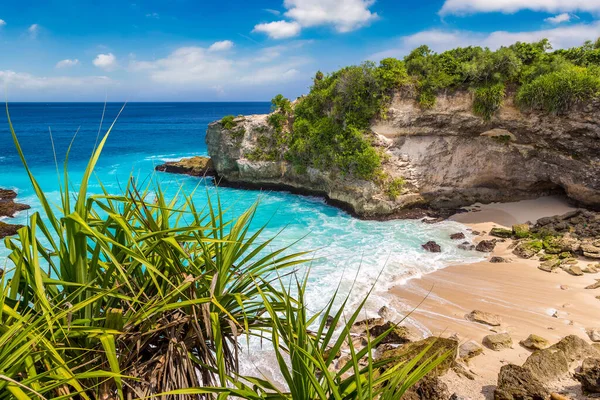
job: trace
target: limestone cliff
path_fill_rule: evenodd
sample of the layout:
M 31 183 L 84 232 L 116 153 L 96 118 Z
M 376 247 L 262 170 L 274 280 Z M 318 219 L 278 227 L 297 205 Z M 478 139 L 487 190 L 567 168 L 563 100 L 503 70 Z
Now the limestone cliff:
M 236 128 L 228 130 L 219 122 L 209 124 L 206 141 L 217 175 L 226 183 L 250 187 L 277 188 L 322 195 L 362 217 L 369 218 L 391 217 L 410 207 L 426 206 L 436 209 L 457 207 L 478 202 L 506 201 L 533 197 L 561 190 L 574 200 L 590 207 L 600 207 L 600 101 L 578 107 L 567 115 L 554 116 L 539 112 L 521 112 L 512 102 L 512 96 L 507 96 L 505 103 L 490 122 L 472 113 L 472 93 L 465 91 L 439 96 L 433 109 L 423 110 L 410 93 L 396 94 L 390 106 L 386 118 L 372 122 L 372 129 L 377 136 L 376 145 L 381 147 L 387 155 L 383 168 L 392 177 L 402 177 L 406 182 L 401 194 L 394 199 L 387 194 L 385 188 L 373 182 L 359 180 L 339 174 L 334 168 L 324 171 L 311 168 L 300 174 L 286 161 L 253 161 L 249 156 L 260 145 L 260 136 L 275 134 L 263 115 L 240 117 L 235 120 Z

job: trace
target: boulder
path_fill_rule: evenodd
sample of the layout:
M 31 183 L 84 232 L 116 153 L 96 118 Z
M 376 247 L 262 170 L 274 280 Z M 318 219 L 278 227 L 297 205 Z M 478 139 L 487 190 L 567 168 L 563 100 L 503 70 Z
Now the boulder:
M 16 235 L 18 230 L 23 227 L 23 225 L 11 224 L 5 223 L 1 221 L 0 222 L 0 239 L 1 239 L 7 236 L 11 236 Z
M 495 256 L 490 258 L 490 263 L 504 263 L 508 262 L 505 258 L 497 256 Z
M 450 393 L 447 385 L 435 375 L 431 376 L 427 375 L 418 382 L 406 392 L 402 397 L 403 400 L 448 400 L 450 396 Z
M 467 242 L 465 243 L 463 243 L 457 246 L 459 249 L 467 251 L 474 251 L 476 246 Z
M 508 348 L 511 348 L 513 343 L 512 339 L 508 333 L 500 333 L 498 334 L 494 334 L 488 335 L 484 337 L 482 342 L 484 345 L 492 350 L 497 351 Z
M 569 361 L 566 356 L 565 352 L 558 348 L 554 347 L 551 347 L 533 352 L 527 359 L 522 366 L 532 372 L 536 378 L 542 382 L 549 382 L 561 378 L 568 374 L 569 370 Z
M 545 261 L 538 266 L 538 269 L 542 270 L 546 272 L 553 272 L 555 269 L 560 267 L 560 260 L 556 259 L 551 259 L 546 261 Z
M 525 340 L 520 340 L 520 344 L 524 347 L 531 350 L 540 350 L 548 347 L 549 345 L 549 341 L 544 338 L 540 336 L 534 334 L 530 334 Z
M 388 307 L 384 305 L 384 306 L 381 307 L 378 312 L 378 315 L 386 320 L 391 320 L 393 316 L 393 311 Z
M 456 233 L 452 234 L 451 233 L 450 238 L 453 240 L 460 240 L 465 239 L 465 234 L 461 232 Z
M 562 252 L 566 252 L 575 253 L 579 251 L 580 250 L 581 242 L 577 239 L 570 236 L 565 235 L 565 236 L 559 239 L 556 243 Z
M 559 349 L 563 351 L 570 362 L 580 361 L 588 357 L 600 357 L 600 352 L 584 340 L 576 335 L 570 335 L 565 337 L 555 344 L 550 347 Z
M 600 288 L 600 279 L 597 279 L 595 283 L 587 286 L 586 285 L 585 289 L 596 289 Z
M 383 344 L 402 344 L 420 339 L 421 335 L 413 329 L 405 326 L 397 326 L 391 322 L 387 322 L 383 324 L 371 327 L 368 331 L 372 339 L 376 338 L 388 330 L 392 329 L 387 336 L 379 343 Z
M 496 240 L 482 240 L 476 245 L 475 250 L 482 252 L 492 252 L 494 249 L 496 245 Z
M 156 166 L 155 169 L 158 171 L 178 174 L 182 174 L 201 177 L 208 176 L 215 176 L 216 172 L 213 165 L 211 158 L 198 156 L 188 158 L 184 158 L 179 161 L 169 162 Z
M 438 253 L 441 252 L 441 246 L 439 245 L 434 241 L 430 241 L 422 245 L 422 248 L 426 250 L 427 251 L 434 253 Z
M 442 338 L 430 337 L 419 341 L 408 343 L 400 347 L 382 352 L 376 360 L 394 359 L 394 361 L 402 363 L 413 359 L 422 352 L 429 347 L 426 353 L 417 364 L 415 368 L 422 364 L 423 361 L 432 356 L 439 356 L 450 353 L 446 359 L 435 368 L 434 373 L 441 376 L 456 364 L 456 358 L 458 350 L 458 341 L 450 338 Z
M 503 366 L 500 370 L 497 386 L 494 392 L 494 400 L 546 400 L 550 397 L 550 393 L 544 386 L 531 372 L 524 368 L 513 364 L 509 364 Z
M 600 253 L 583 252 L 583 255 L 588 258 L 593 259 L 600 259 Z
M 501 228 L 492 228 L 490 232 L 490 236 L 492 236 L 500 238 L 511 238 L 513 233 L 512 230 Z
M 587 242 L 589 243 L 585 243 L 581 244 L 581 250 L 585 253 L 596 253 L 594 254 L 600 253 L 600 247 L 595 246 L 591 243 Z
M 467 361 L 483 353 L 483 348 L 475 341 L 471 340 L 460 345 L 458 353 L 459 358 L 465 361 Z
M 581 269 L 585 273 L 593 274 L 598 273 L 598 266 L 593 264 L 589 264 Z
M 384 318 L 378 317 L 380 318 L 371 318 L 359 321 L 354 323 L 351 328 L 351 332 L 354 333 L 362 333 L 366 331 L 368 326 L 368 328 L 370 328 L 379 325 L 383 325 L 385 322 Z
M 592 342 L 600 342 L 600 329 L 596 328 L 589 328 L 585 330 L 587 331 L 586 332 Z
M 522 258 L 528 259 L 533 257 L 541 251 L 543 246 L 542 242 L 537 240 L 533 241 L 527 241 L 521 242 L 517 245 L 513 251 L 514 254 Z
M 530 228 L 529 224 L 517 224 L 512 226 L 512 230 L 514 235 L 518 238 L 520 239 L 528 237 L 530 233 Z
M 595 394 L 600 393 L 600 358 L 586 358 L 583 362 L 580 371 L 575 374 L 575 378 L 582 384 L 582 388 L 584 393 L 591 394 Z
M 577 276 L 581 276 L 584 274 L 580 267 L 576 265 L 568 265 L 563 269 L 567 272 L 572 275 Z
M 478 310 L 473 310 L 472 312 L 466 315 L 466 319 L 475 322 L 492 326 L 500 326 L 502 322 L 501 316 L 495 314 Z

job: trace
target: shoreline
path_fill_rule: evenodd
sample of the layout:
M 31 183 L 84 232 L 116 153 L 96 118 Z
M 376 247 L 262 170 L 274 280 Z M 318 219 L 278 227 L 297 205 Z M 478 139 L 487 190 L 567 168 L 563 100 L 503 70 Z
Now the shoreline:
M 455 335 L 461 343 L 474 341 L 481 345 L 483 337 L 490 334 L 504 332 L 509 333 L 513 341 L 513 347 L 496 352 L 483 346 L 483 354 L 473 358 L 467 365 L 474 377 L 472 381 L 449 374 L 446 378 L 450 391 L 474 399 L 492 399 L 500 368 L 509 363 L 521 365 L 532 352 L 518 343 L 532 334 L 541 336 L 553 344 L 568 335 L 577 335 L 591 344 L 585 330 L 596 327 L 600 301 L 594 297 L 600 294 L 600 290 L 586 290 L 585 287 L 600 279 L 600 274 L 571 275 L 559 269 L 559 273 L 548 273 L 537 269 L 540 262 L 534 259 L 522 259 L 512 254 L 511 240 L 498 244 L 485 261 L 473 263 L 453 265 L 408 281 L 404 285 L 392 287 L 389 291 L 393 300 L 389 307 L 405 313 L 417 307 L 410 315 L 410 319 L 427 328 L 433 336 L 449 337 Z M 538 199 L 508 203 L 472 206 L 469 212 L 452 216 L 451 220 L 465 224 L 469 229 L 483 233 L 476 240 L 490 239 L 489 232 L 492 227 L 509 228 L 516 223 L 534 222 L 539 218 L 562 214 L 576 209 L 560 197 L 543 197 Z M 474 310 L 479 310 L 499 315 L 502 319 L 502 325 L 494 327 L 466 320 L 465 315 Z M 490 263 L 490 258 L 495 256 L 510 259 L 508 263 Z M 579 265 L 595 264 L 597 261 L 579 259 Z

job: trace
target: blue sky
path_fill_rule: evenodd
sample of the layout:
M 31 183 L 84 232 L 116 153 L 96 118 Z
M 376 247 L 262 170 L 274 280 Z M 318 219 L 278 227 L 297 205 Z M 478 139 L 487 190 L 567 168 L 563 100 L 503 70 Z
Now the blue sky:
M 573 46 L 600 36 L 600 0 L 333 0 L 211 1 L 189 0 L 102 1 L 82 0 L 3 0 L 0 9 L 0 84 L 6 87 L 10 101 L 102 101 L 107 97 L 109 101 L 265 101 L 280 92 L 289 97 L 296 97 L 307 91 L 316 70 L 331 71 L 343 66 L 390 56 L 401 57 L 417 45 L 426 44 L 438 51 L 458 46 L 479 45 L 494 48 L 518 41 L 530 41 L 548 37 L 556 48 Z

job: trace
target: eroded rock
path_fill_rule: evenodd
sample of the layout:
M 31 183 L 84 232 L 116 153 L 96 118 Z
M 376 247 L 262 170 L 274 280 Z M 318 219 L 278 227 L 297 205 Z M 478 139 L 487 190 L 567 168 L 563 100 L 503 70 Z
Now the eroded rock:
M 530 371 L 525 368 L 516 365 L 510 364 L 502 367 L 498 376 L 498 380 L 497 387 L 494 392 L 494 400 L 547 400 L 551 394 L 544 386 Z
M 498 315 L 491 313 L 478 310 L 474 310 L 470 313 L 465 318 L 471 321 L 480 323 L 492 326 L 500 326 L 502 322 L 502 318 Z
M 157 171 L 201 177 L 208 176 L 214 176 L 216 173 L 211 159 L 207 157 L 195 156 L 196 157 L 184 158 L 178 161 L 164 163 L 155 167 Z
M 540 336 L 534 334 L 530 334 L 527 338 L 521 341 L 520 342 L 521 345 L 526 348 L 532 350 L 540 350 L 548 347 L 549 345 L 549 341 L 544 338 Z
M 430 241 L 422 245 L 422 248 L 426 250 L 427 251 L 434 253 L 438 253 L 441 252 L 441 246 L 439 245 L 434 241 Z
M 421 335 L 415 330 L 409 327 L 403 326 L 397 326 L 390 322 L 386 322 L 385 324 L 379 325 L 374 326 L 368 330 L 370 337 L 374 338 L 379 336 L 391 328 L 391 332 L 379 343 L 384 344 L 402 344 L 421 339 Z
M 482 240 L 476 245 L 475 250 L 482 252 L 492 252 L 495 248 L 496 244 L 496 240 Z
M 580 370 L 575 374 L 575 378 L 582 384 L 582 388 L 585 393 L 590 394 L 595 394 L 600 393 L 600 358 L 586 358 L 583 362 Z
M 450 238 L 453 240 L 461 240 L 466 238 L 465 234 L 461 232 L 456 233 L 452 234 L 451 233 Z
M 497 351 L 508 348 L 511 348 L 513 343 L 512 339 L 508 333 L 500 333 L 488 335 L 484 337 L 482 343 L 487 347 L 492 350 Z

